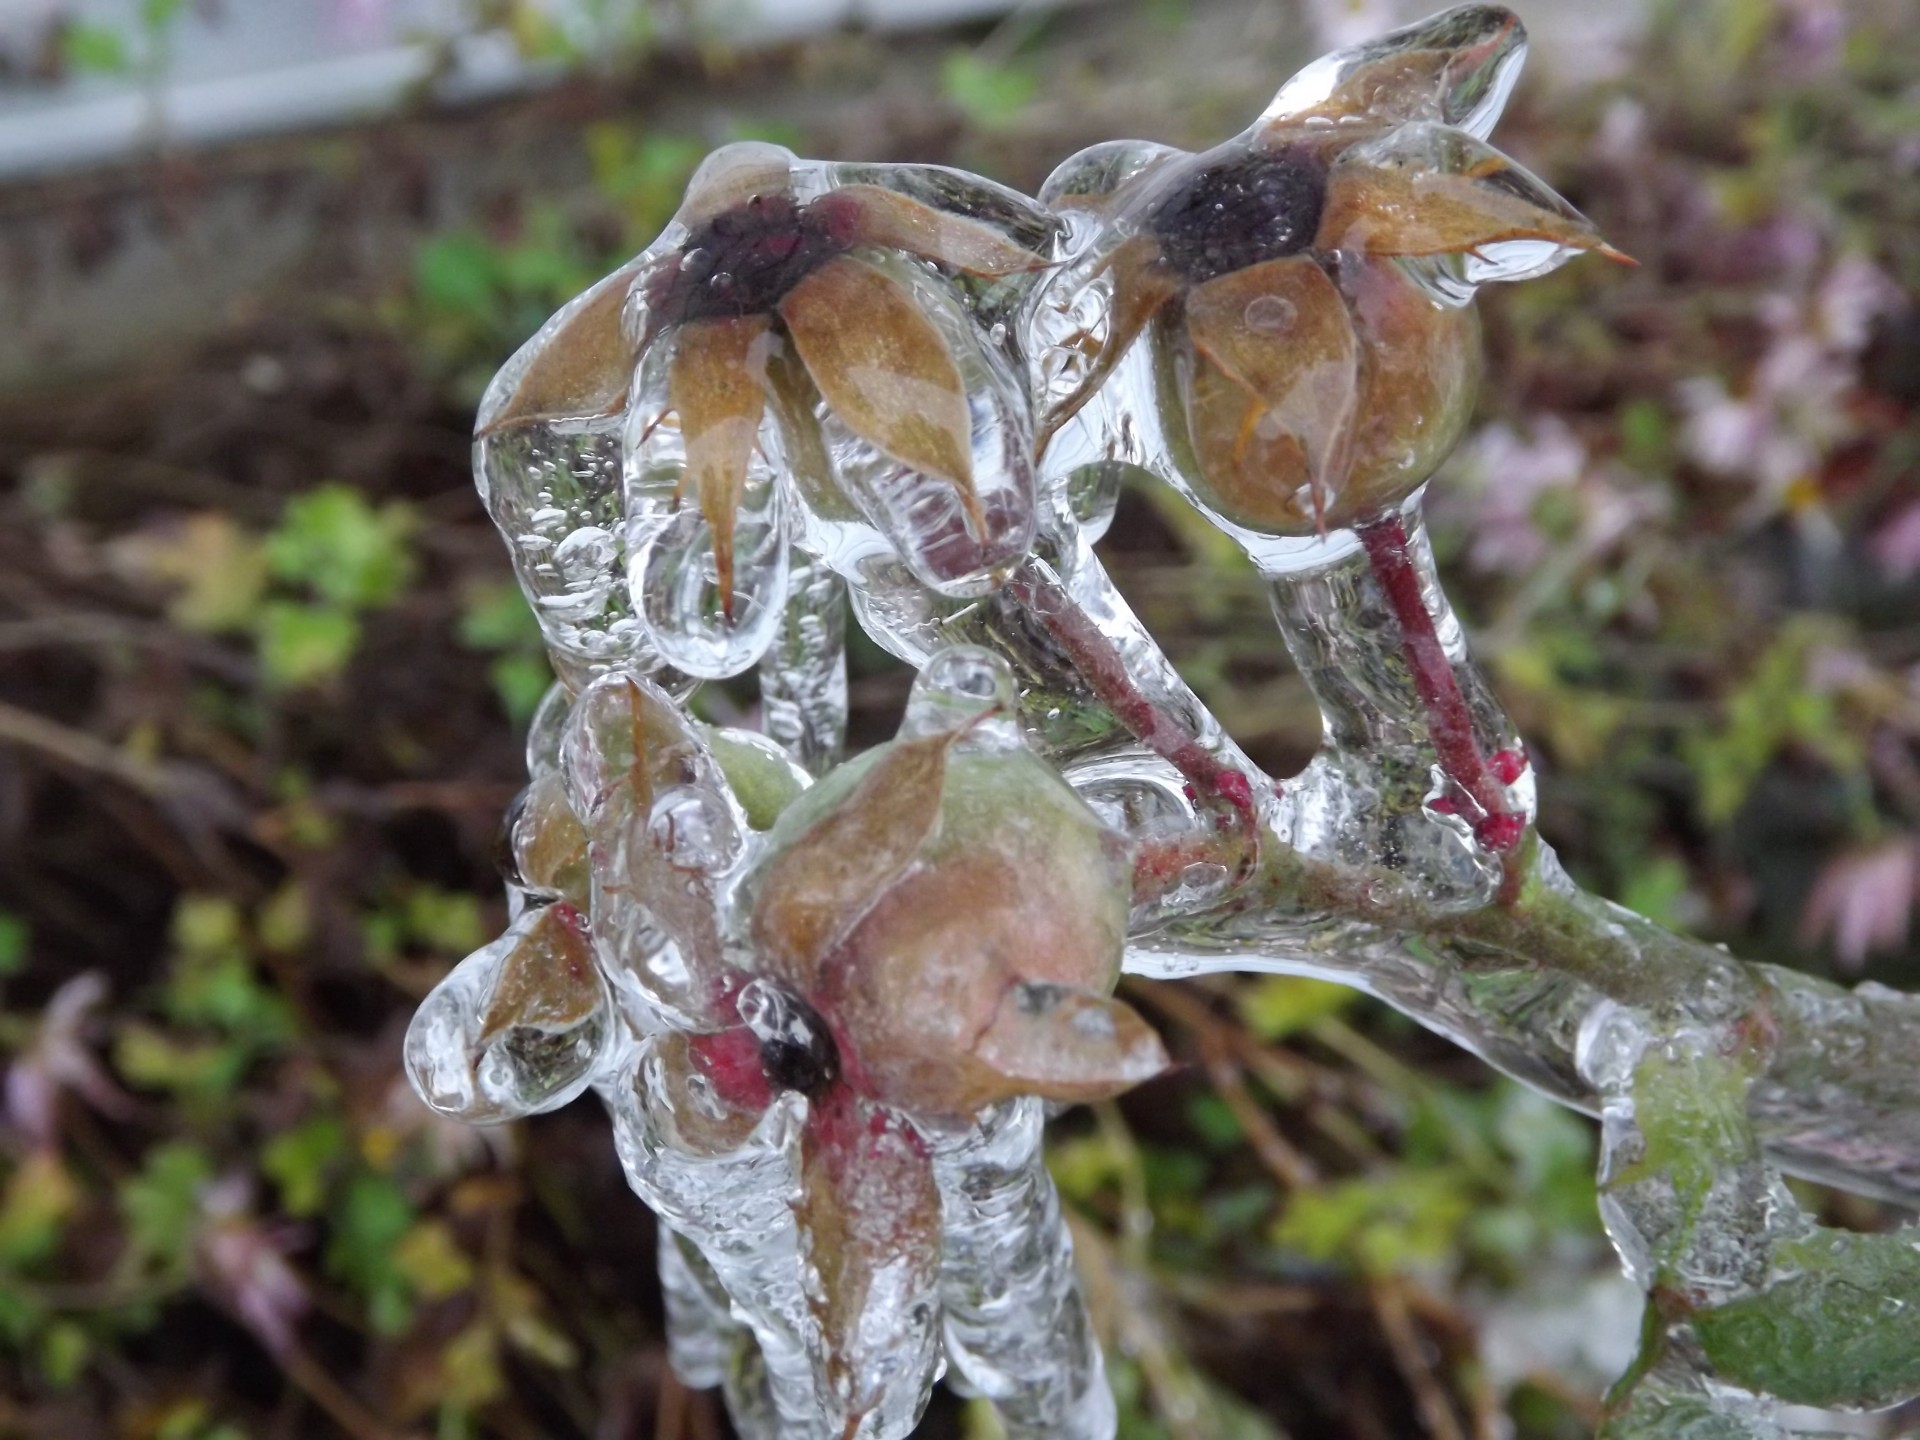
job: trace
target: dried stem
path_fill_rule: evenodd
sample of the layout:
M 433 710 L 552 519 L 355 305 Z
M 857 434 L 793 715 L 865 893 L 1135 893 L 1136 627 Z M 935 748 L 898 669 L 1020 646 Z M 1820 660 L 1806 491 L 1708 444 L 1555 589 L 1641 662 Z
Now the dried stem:
M 1466 1440 L 1453 1409 L 1427 1355 L 1425 1343 L 1419 1335 L 1408 1309 L 1406 1297 L 1395 1280 L 1379 1279 L 1369 1287 L 1374 1311 L 1404 1379 L 1413 1393 L 1426 1433 L 1434 1440 Z

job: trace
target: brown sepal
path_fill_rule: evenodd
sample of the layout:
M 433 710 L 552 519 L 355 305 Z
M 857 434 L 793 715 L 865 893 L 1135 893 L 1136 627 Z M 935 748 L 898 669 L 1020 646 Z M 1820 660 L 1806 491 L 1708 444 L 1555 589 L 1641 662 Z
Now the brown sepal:
M 616 414 L 625 408 L 637 347 L 627 338 L 621 318 L 638 266 L 628 266 L 603 280 L 559 329 L 545 339 L 502 409 L 476 433 L 476 439 L 542 421 L 591 418 Z
M 872 1346 L 887 1346 L 897 1338 L 896 1325 L 874 1326 L 867 1312 L 882 1306 L 898 1314 L 935 1303 L 941 1242 L 941 1202 L 925 1143 L 899 1112 L 856 1096 L 847 1087 L 836 1085 L 811 1100 L 809 1119 L 802 1131 L 800 1167 L 801 1193 L 796 1210 L 804 1254 L 812 1271 L 808 1296 L 825 1352 L 819 1359 L 837 1418 L 850 1436 L 882 1397 L 869 1388 L 869 1379 L 878 1368 Z
M 1474 171 L 1455 173 L 1402 165 L 1373 165 L 1350 160 L 1334 168 L 1315 245 L 1325 252 L 1349 250 L 1375 256 L 1408 257 L 1471 253 L 1484 246 L 1514 240 L 1537 240 L 1594 252 L 1629 265 L 1633 260 L 1606 243 L 1585 218 L 1548 209 L 1497 183 L 1515 168 L 1491 157 Z M 1517 172 L 1529 184 L 1533 177 Z
M 508 1028 L 526 1026 L 551 1032 L 564 1032 L 588 1018 L 604 999 L 581 914 L 563 900 L 542 908 L 504 958 L 482 1019 L 478 1042 L 483 1045 Z
M 821 265 L 791 290 L 778 307 L 807 370 L 829 407 L 855 433 L 906 466 L 951 483 L 959 492 L 976 535 L 984 533 L 972 472 L 972 417 L 960 372 L 944 338 L 897 282 L 869 264 L 844 255 Z
M 1359 347 L 1344 299 L 1322 266 L 1310 256 L 1291 256 L 1227 273 L 1192 289 L 1186 300 L 1188 332 L 1196 357 L 1188 408 L 1195 457 L 1214 495 L 1208 497 L 1232 519 L 1266 528 L 1322 530 L 1347 477 L 1359 381 Z
M 1010 1093 L 1037 1095 L 1057 1102 L 1074 1103 L 1110 1098 L 1166 1071 L 1170 1062 L 1158 1034 L 1124 1001 L 1074 988 L 1026 981 L 1008 987 L 993 1018 L 974 1045 L 973 1056 L 1008 1082 Z
M 1310 119 L 1372 117 L 1383 121 L 1442 118 L 1441 102 L 1446 93 L 1475 71 L 1497 61 L 1517 41 L 1518 18 L 1508 13 L 1492 29 L 1474 37 L 1471 43 L 1439 43 L 1425 49 L 1397 49 L 1356 66 L 1322 103 L 1299 113 L 1278 118 L 1281 125 L 1302 126 Z
M 896 741 L 887 746 L 845 800 L 799 835 L 771 862 L 757 894 L 751 925 L 757 952 L 768 972 L 808 994 L 816 988 L 821 964 L 912 862 L 938 830 L 949 749 L 961 731 Z
M 851 242 L 897 249 L 970 274 L 995 277 L 1044 268 L 1050 260 L 1015 243 L 982 222 L 936 208 L 898 192 L 877 185 L 853 184 L 839 187 L 812 203 L 809 210 L 824 220 L 835 235 Z
M 734 599 L 734 530 L 766 402 L 766 358 L 771 320 L 762 314 L 743 317 L 700 320 L 679 326 L 669 373 L 669 400 L 680 420 L 686 457 L 682 486 L 692 484 L 711 532 L 724 613 L 731 619 Z

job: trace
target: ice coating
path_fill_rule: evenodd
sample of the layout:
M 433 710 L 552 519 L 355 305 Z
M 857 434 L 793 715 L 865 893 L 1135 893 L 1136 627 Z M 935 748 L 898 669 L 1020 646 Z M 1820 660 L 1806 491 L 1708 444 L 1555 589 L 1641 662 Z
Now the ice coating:
M 798 764 L 818 775 L 838 762 L 845 744 L 848 704 L 846 652 L 847 601 L 845 580 L 824 562 L 809 560 L 790 569 L 788 601 L 782 613 L 779 628 L 761 662 L 759 674 L 764 728 L 768 736 L 785 749 Z
M 942 166 L 823 164 L 759 143 L 715 151 L 657 244 L 565 308 L 495 377 L 476 424 L 476 475 L 561 676 L 536 713 L 502 855 L 513 925 L 454 969 L 423 1004 L 406 1039 L 407 1073 L 430 1106 L 474 1123 L 519 1118 L 597 1091 L 632 1189 L 659 1215 L 672 1364 L 688 1385 L 720 1386 L 742 1436 L 882 1440 L 910 1433 L 944 1364 L 1013 1436 L 1108 1440 L 1118 1424 L 1059 1203 L 1041 1160 L 1043 1105 L 1115 1095 L 1166 1068 L 1159 1039 L 1112 991 L 1120 969 L 1157 979 L 1230 968 L 1332 977 L 1367 991 L 1603 1124 L 1602 1212 L 1625 1265 L 1651 1298 L 1644 1354 L 1610 1403 L 1607 1435 L 1785 1436 L 1778 1403 L 1882 1405 L 1920 1390 L 1920 1267 L 1909 1235 L 1851 1236 L 1819 1226 L 1780 1180 L 1789 1171 L 1909 1201 L 1920 1195 L 1920 1004 L 1870 985 L 1853 992 L 1731 958 L 1578 891 L 1537 834 L 1530 756 L 1471 659 L 1419 522 L 1419 490 L 1460 434 L 1478 375 L 1472 294 L 1607 248 L 1579 213 L 1485 142 L 1525 55 L 1520 24 L 1500 6 L 1466 5 L 1307 66 L 1247 132 L 1196 156 L 1139 141 L 1099 144 L 1060 165 L 1038 202 Z M 1130 610 L 1092 552 L 1129 468 L 1174 484 L 1267 573 L 1279 635 L 1321 706 L 1326 743 L 1307 770 L 1278 784 L 1247 761 Z M 919 673 L 897 737 L 847 761 L 847 615 Z M 760 669 L 762 734 L 703 726 L 685 706 L 688 685 Z
M 1469 4 L 1454 7 L 1389 33 L 1319 58 L 1284 83 L 1260 118 L 1271 125 L 1371 117 L 1438 120 L 1483 138 L 1492 131 L 1518 78 L 1526 53 L 1526 34 L 1517 16 L 1503 6 Z
M 557 1108 L 585 1091 L 616 1033 L 604 982 L 593 963 L 581 915 L 564 901 L 559 901 L 524 912 L 504 936 L 461 961 L 423 1002 L 408 1029 L 403 1053 L 408 1075 L 423 1100 L 441 1115 L 471 1123 L 498 1123 Z
M 940 1285 L 947 1355 L 972 1388 L 992 1402 L 1010 1440 L 1101 1440 L 1114 1434 L 1116 1419 L 1099 1346 L 1073 1271 L 1071 1238 L 1063 1222 L 1058 1195 L 1041 1159 L 1043 1113 L 1040 1102 L 1027 1098 L 994 1108 L 968 1130 L 935 1139 L 933 1165 L 947 1219 Z
M 1024 745 L 1008 665 L 988 650 L 955 648 L 931 658 L 895 745 L 810 792 L 807 774 L 773 741 L 696 725 L 649 679 L 615 671 L 544 707 L 530 751 L 537 776 L 508 819 L 502 863 L 525 908 L 509 934 L 456 969 L 422 1008 L 408 1039 L 409 1072 L 430 1104 L 461 1119 L 507 1120 L 564 1102 L 592 1083 L 608 1106 L 628 1179 L 669 1228 L 663 1262 L 676 1359 L 690 1383 L 721 1383 L 742 1434 L 899 1437 L 912 1431 L 953 1338 L 1007 1404 L 1011 1433 L 1032 1433 L 1035 1414 L 1095 1435 L 1111 1407 L 1072 1272 L 1064 1224 L 1039 1167 L 1037 1111 L 1010 1145 L 982 1105 L 1023 1089 L 1066 1097 L 1108 1094 L 1165 1067 L 1164 1052 L 1139 1019 L 1104 995 L 1117 975 L 1127 892 L 1126 849 Z M 976 1209 L 1004 1192 L 1009 1231 L 1038 1268 L 1013 1277 L 1055 1337 L 1044 1350 L 1005 1354 L 986 1331 L 1001 1258 Z M 812 949 L 746 944 L 743 906 L 773 903 L 743 875 L 797 853 L 803 899 L 785 901 L 823 917 Z M 882 996 L 833 976 L 879 953 L 899 958 Z M 855 874 L 848 892 L 828 861 L 851 859 L 860 872 L 891 842 L 901 860 L 892 884 Z M 915 1026 L 947 1014 L 957 980 L 987 1008 L 956 1030 Z M 1035 873 L 1035 884 L 982 891 L 966 878 L 982 854 L 997 877 Z M 986 925 L 949 929 L 926 907 L 944 898 Z M 1006 937 L 1038 925 L 1053 936 L 1010 948 Z M 930 969 L 912 960 L 916 945 L 941 959 Z

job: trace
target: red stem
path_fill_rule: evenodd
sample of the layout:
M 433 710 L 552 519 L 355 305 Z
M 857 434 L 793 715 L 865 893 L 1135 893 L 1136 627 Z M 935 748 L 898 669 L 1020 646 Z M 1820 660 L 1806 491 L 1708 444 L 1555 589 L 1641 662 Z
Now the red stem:
M 1257 834 L 1251 784 L 1244 773 L 1222 762 L 1138 687 L 1110 639 L 1057 581 L 1031 560 L 1008 581 L 1007 592 L 1044 626 L 1050 637 L 1064 650 L 1091 691 L 1141 743 L 1176 767 L 1193 787 L 1197 799 L 1220 802 L 1231 809 L 1244 836 Z
M 1361 522 L 1356 528 L 1375 578 L 1395 616 L 1401 635 L 1402 648 L 1443 772 L 1460 786 L 1481 812 L 1474 824 L 1476 836 L 1489 850 L 1504 853 L 1516 846 L 1524 830 L 1524 818 L 1513 814 L 1504 787 L 1492 772 L 1475 738 L 1471 713 L 1427 606 L 1418 571 L 1410 555 L 1408 535 L 1398 512 L 1389 512 Z

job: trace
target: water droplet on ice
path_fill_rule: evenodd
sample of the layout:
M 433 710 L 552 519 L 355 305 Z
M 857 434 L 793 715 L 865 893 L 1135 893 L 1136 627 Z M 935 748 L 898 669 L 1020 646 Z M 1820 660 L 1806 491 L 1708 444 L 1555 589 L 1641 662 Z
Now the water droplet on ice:
M 671 789 L 656 797 L 648 819 L 648 830 L 669 862 L 679 869 L 707 873 L 726 869 L 739 849 L 741 837 L 721 797 L 697 786 L 687 786 Z
M 1292 325 L 1297 313 L 1294 305 L 1280 296 L 1264 295 L 1250 301 L 1243 312 L 1243 320 L 1248 329 L 1261 333 L 1276 334 L 1284 332 Z
M 1015 713 L 1016 697 L 1012 673 L 1006 662 L 993 652 L 977 646 L 952 646 L 933 655 L 912 688 L 900 732 L 901 736 L 922 736 L 950 731 L 995 711 L 1000 718 L 975 725 L 967 737 L 969 742 L 980 741 L 996 748 L 1007 743 L 1019 744 L 1018 732 L 1010 718 Z

